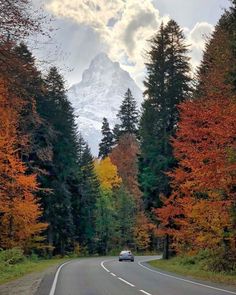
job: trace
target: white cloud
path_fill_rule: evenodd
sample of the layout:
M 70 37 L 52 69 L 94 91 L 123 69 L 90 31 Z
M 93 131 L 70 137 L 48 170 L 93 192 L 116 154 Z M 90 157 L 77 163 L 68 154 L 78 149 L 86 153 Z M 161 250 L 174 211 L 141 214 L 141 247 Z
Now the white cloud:
M 188 30 L 185 32 L 187 37 L 187 40 L 190 45 L 191 53 L 191 62 L 193 66 L 193 68 L 196 68 L 199 64 L 202 57 L 203 50 L 204 50 L 207 39 L 210 37 L 214 29 L 213 25 L 210 24 L 206 22 L 200 22 L 202 23 L 197 23 L 193 28 L 192 30 Z
M 148 46 L 147 41 L 157 30 L 162 21 L 167 22 L 170 16 L 161 16 L 157 8 L 153 4 L 152 0 L 61 0 L 51 0 L 45 7 L 55 15 L 60 18 L 72 20 L 81 25 L 85 25 L 93 29 L 99 35 L 101 40 L 107 49 L 107 52 L 112 59 L 119 61 L 124 68 L 129 71 L 139 84 L 141 78 L 144 72 L 144 53 Z M 193 67 L 197 66 L 201 57 L 201 53 L 205 43 L 204 35 L 211 33 L 214 27 L 206 22 L 202 22 L 196 24 L 192 30 L 185 28 L 184 31 L 187 37 L 187 41 L 191 46 L 191 54 Z

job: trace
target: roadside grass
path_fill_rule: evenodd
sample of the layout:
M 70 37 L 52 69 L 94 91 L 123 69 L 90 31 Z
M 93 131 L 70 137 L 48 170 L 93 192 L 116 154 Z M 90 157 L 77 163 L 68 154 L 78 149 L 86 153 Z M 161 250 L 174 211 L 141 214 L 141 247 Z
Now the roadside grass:
M 201 279 L 213 282 L 220 283 L 228 284 L 232 285 L 236 285 L 236 272 L 228 273 L 220 272 L 215 272 L 207 271 L 202 269 L 200 263 L 196 262 L 195 261 L 190 259 L 186 259 L 186 257 L 175 257 L 168 260 L 162 260 L 164 259 L 156 260 L 155 260 L 148 262 L 151 266 L 155 267 L 161 270 L 163 270 L 181 275 L 186 276 L 190 278 Z M 187 264 L 186 261 L 190 261 Z
M 35 272 L 40 272 L 52 266 L 63 263 L 65 261 L 69 259 L 62 258 L 52 259 L 45 259 L 41 260 L 41 259 L 34 260 L 25 258 L 24 260 L 18 263 L 14 264 L 8 264 L 0 263 L 0 284 L 3 284 L 21 277 L 24 275 Z

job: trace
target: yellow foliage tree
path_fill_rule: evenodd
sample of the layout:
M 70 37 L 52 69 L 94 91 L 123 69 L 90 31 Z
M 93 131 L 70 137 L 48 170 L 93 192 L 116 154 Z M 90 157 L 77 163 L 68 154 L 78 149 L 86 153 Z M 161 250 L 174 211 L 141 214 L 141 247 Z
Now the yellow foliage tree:
M 117 171 L 117 167 L 113 164 L 112 163 L 109 157 L 107 157 L 104 159 L 95 161 L 95 172 L 98 178 L 100 183 L 101 189 L 106 190 L 111 190 L 120 186 L 122 182 L 122 180 L 119 176 Z
M 136 245 L 139 250 L 144 250 L 148 249 L 151 241 L 151 235 L 153 234 L 155 227 L 155 225 L 150 222 L 144 213 L 145 212 L 139 212 L 136 217 L 136 223 L 134 229 L 134 237 Z

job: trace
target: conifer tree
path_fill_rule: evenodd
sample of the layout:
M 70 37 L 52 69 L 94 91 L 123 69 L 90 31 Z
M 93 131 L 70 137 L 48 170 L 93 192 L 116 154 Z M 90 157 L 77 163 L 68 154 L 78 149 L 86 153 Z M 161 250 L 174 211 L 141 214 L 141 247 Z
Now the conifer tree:
M 89 148 L 87 144 L 84 144 L 83 139 L 79 142 L 83 145 L 81 146 L 82 150 L 81 156 L 79 159 L 80 165 L 79 169 L 80 179 L 80 189 L 79 187 L 80 195 L 79 206 L 77 214 L 78 222 L 78 227 L 77 229 L 79 238 L 79 242 L 82 246 L 86 248 L 89 253 L 94 253 L 96 249 L 95 240 L 95 216 L 96 202 L 99 195 L 99 183 L 95 174 L 94 167 L 94 161 Z
M 48 167 L 48 175 L 45 176 L 43 185 L 51 190 L 51 195 L 43 197 L 44 217 L 49 224 L 48 235 L 48 241 L 57 249 L 55 251 L 63 254 L 72 248 L 74 236 L 74 228 L 71 205 L 74 191 L 70 185 L 77 172 L 76 160 L 77 158 L 77 152 L 76 129 L 74 121 L 73 110 L 66 96 L 65 91 L 64 82 L 62 77 L 54 66 L 50 70 L 45 80 L 46 91 L 47 91 L 44 102 L 40 110 L 40 114 L 48 123 L 53 128 L 55 135 L 52 143 L 53 151 L 53 160 Z
M 110 152 L 111 152 L 113 144 L 113 135 L 110 129 L 108 120 L 104 116 L 102 126 L 102 133 L 103 137 L 99 145 L 99 154 L 98 156 L 104 159 L 106 157 L 107 157 Z
M 124 100 L 123 100 L 119 111 L 117 115 L 121 123 L 120 124 L 120 132 L 121 134 L 128 133 L 133 134 L 137 134 L 138 130 L 138 127 L 137 127 L 139 119 L 139 115 L 137 109 L 136 102 L 130 90 L 131 89 L 128 89 L 124 96 Z
M 146 89 L 144 93 L 146 98 L 143 104 L 143 109 L 140 126 L 141 145 L 140 166 L 140 175 L 139 175 L 141 187 L 144 193 L 144 201 L 147 209 L 148 208 L 161 206 L 160 197 L 161 194 L 168 196 L 170 193 L 169 179 L 165 173 L 175 165 L 175 160 L 172 154 L 172 149 L 170 143 L 170 139 L 174 134 L 177 126 L 178 118 L 178 112 L 177 105 L 189 95 L 190 88 L 189 84 L 190 80 L 189 73 L 190 69 L 189 62 L 187 55 L 188 51 L 183 33 L 175 21 L 171 20 L 165 26 L 162 24 L 159 30 L 151 41 L 151 49 L 148 54 L 150 60 L 146 63 L 147 71 L 147 76 L 144 83 Z
M 133 196 L 128 193 L 124 186 L 122 186 L 114 193 L 114 197 L 116 200 L 117 222 L 118 230 L 119 242 L 122 247 L 129 247 L 134 241 L 134 234 L 135 212 L 135 202 Z
M 120 126 L 119 124 L 115 124 L 115 125 L 112 131 L 113 133 L 114 146 L 116 144 L 117 144 L 118 141 L 121 134 Z

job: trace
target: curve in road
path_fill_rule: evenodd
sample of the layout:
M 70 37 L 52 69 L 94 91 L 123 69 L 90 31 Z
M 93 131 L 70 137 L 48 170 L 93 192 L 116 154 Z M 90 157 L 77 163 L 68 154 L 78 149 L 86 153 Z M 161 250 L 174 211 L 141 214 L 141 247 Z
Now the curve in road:
M 159 256 L 154 256 L 144 257 L 140 256 L 135 258 L 135 262 L 120 262 L 114 257 L 109 259 L 93 258 L 75 260 L 65 263 L 59 267 L 50 290 L 47 294 L 52 295 L 136 295 L 140 294 L 153 295 L 219 295 L 236 294 L 236 290 L 227 286 L 226 288 L 216 284 L 210 284 L 195 280 L 191 280 L 156 270 L 146 264 L 145 261 L 160 258 Z M 37 294 L 41 295 L 39 291 Z

